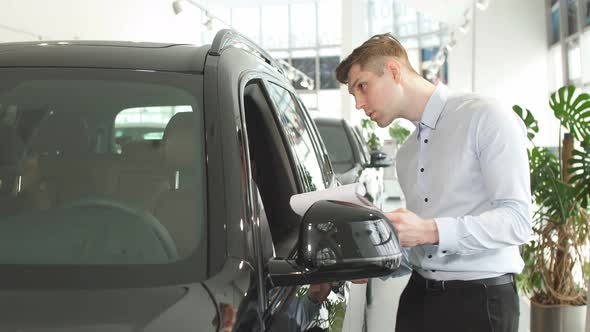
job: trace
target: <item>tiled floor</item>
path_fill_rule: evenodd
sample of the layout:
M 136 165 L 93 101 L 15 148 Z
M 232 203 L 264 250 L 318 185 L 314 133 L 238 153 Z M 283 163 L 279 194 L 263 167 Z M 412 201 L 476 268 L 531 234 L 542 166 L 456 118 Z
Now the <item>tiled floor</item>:
M 397 311 L 399 297 L 408 280 L 408 276 L 397 278 L 391 278 L 384 281 L 377 278 L 371 281 L 372 303 L 367 306 L 367 331 L 372 332 L 383 332 L 395 330 L 395 319 Z M 520 313 L 519 332 L 528 332 L 530 329 L 529 317 L 530 307 L 528 300 L 521 298 L 520 305 Z M 387 200 L 382 210 L 389 211 L 405 206 L 404 202 L 399 200 Z

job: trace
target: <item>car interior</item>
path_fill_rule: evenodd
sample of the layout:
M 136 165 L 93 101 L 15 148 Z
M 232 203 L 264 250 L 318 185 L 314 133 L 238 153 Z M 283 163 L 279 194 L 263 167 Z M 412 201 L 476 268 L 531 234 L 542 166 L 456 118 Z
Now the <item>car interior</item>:
M 183 92 L 162 91 L 162 100 L 155 100 L 153 86 L 129 83 L 125 96 L 116 84 L 105 81 L 86 81 L 67 93 L 79 93 L 78 97 L 67 96 L 48 92 L 46 81 L 20 83 L 0 92 L 0 120 L 2 145 L 0 151 L 0 246 L 13 254 L 4 257 L 0 256 L 0 261 L 58 264 L 148 264 L 169 262 L 188 257 L 196 248 L 203 235 L 201 231 L 204 221 L 202 202 L 203 189 L 200 129 L 194 98 Z M 143 125 L 148 129 L 143 135 L 126 135 L 126 128 L 137 128 Z M 40 96 L 37 100 L 26 99 L 28 95 Z M 154 138 L 154 131 L 159 132 L 160 139 Z M 153 122 L 159 122 L 159 127 L 153 128 Z M 88 91 L 101 91 L 94 94 Z M 28 223 L 29 228 L 21 226 Z
M 288 257 L 294 249 L 297 240 L 300 218 L 292 210 L 290 206 L 290 199 L 292 195 L 301 192 L 292 170 L 292 160 L 285 148 L 286 141 L 282 133 L 277 126 L 277 120 L 274 116 L 269 104 L 269 99 L 261 82 L 253 81 L 246 86 L 244 93 L 244 103 L 251 160 L 256 164 L 254 178 L 260 192 L 264 206 L 277 256 L 282 257 Z

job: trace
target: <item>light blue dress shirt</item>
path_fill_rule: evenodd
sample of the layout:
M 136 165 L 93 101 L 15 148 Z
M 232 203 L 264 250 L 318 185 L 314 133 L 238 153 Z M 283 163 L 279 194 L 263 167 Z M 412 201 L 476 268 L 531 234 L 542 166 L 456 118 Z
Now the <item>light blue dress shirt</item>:
M 527 138 L 524 124 L 511 109 L 499 105 L 496 101 L 471 93 L 453 93 L 444 84 L 438 84 L 426 107 L 420 122 L 414 124 L 418 127 L 408 138 L 397 154 L 397 171 L 400 184 L 406 199 L 406 207 L 424 219 L 434 218 L 438 228 L 439 240 L 438 245 L 421 245 L 409 249 L 409 259 L 414 269 L 426 278 L 441 280 L 468 280 L 498 276 L 507 273 L 519 273 L 524 265 L 517 246 L 527 242 L 531 233 L 531 201 L 529 164 L 526 150 Z

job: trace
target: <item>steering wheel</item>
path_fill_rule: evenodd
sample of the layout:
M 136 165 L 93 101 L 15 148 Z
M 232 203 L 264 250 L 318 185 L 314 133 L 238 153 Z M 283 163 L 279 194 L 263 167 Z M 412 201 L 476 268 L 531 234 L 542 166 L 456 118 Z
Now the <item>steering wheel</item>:
M 87 196 L 70 201 L 63 206 L 65 208 L 77 208 L 96 207 L 112 209 L 125 214 L 130 215 L 140 220 L 145 224 L 150 226 L 151 230 L 153 230 L 156 236 L 160 241 L 168 257 L 172 260 L 178 259 L 177 249 L 174 241 L 165 227 L 150 213 L 142 209 L 130 205 L 123 202 L 106 197 L 98 196 Z

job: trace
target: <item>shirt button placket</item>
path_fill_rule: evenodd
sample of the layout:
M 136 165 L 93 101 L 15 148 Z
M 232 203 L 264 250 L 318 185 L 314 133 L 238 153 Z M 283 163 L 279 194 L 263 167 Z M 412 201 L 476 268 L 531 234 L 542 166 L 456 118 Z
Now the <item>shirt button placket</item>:
M 429 141 L 428 137 L 427 139 L 426 137 L 423 141 L 424 144 L 427 144 Z M 424 199 L 425 204 L 426 203 L 430 200 L 426 197 Z M 420 172 L 423 173 L 425 169 L 423 167 L 422 169 L 421 167 Z

